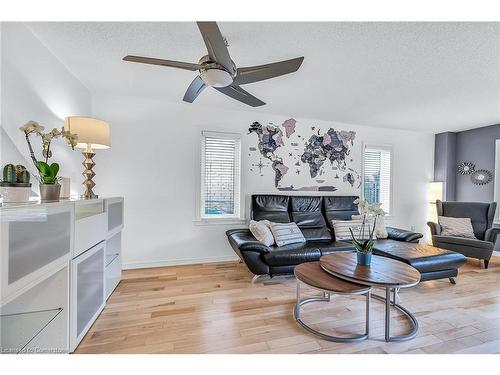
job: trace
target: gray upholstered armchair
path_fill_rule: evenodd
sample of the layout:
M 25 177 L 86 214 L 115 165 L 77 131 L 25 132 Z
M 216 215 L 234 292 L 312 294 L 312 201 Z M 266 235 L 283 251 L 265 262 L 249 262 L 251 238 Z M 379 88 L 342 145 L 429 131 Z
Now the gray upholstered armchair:
M 439 224 L 428 221 L 428 226 L 430 227 L 434 246 L 458 252 L 468 257 L 476 258 L 484 261 L 485 268 L 488 268 L 488 264 L 492 254 L 497 236 L 500 232 L 500 228 L 492 228 L 493 221 L 496 209 L 496 202 L 491 203 L 473 202 L 443 202 L 439 200 L 436 203 L 438 216 L 456 217 L 465 218 L 471 218 L 472 225 L 476 239 L 459 237 L 445 236 L 441 236 L 441 228 Z

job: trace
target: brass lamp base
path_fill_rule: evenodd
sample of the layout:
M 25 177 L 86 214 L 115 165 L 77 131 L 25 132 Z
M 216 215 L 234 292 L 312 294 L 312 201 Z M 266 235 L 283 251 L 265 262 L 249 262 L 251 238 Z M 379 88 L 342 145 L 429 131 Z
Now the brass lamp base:
M 92 179 L 96 174 L 91 170 L 95 165 L 95 164 L 92 158 L 95 156 L 95 153 L 85 151 L 81 153 L 84 155 L 84 162 L 82 163 L 85 168 L 84 172 L 82 174 L 85 178 L 83 184 L 85 187 L 85 193 L 81 195 L 81 199 L 95 199 L 99 196 L 93 193 L 92 189 L 95 185 Z

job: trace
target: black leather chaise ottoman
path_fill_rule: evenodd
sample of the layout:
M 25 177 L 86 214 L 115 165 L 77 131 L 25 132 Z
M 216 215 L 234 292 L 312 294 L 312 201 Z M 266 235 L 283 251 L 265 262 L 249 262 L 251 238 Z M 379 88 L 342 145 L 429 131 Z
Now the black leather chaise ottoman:
M 462 266 L 466 261 L 466 257 L 460 253 L 428 245 L 414 243 L 394 241 L 395 240 L 377 240 L 374 246 L 373 253 L 407 263 L 418 270 L 421 274 L 421 281 L 431 280 L 445 278 L 449 278 L 451 283 L 455 283 L 454 277 L 458 276 L 458 268 Z

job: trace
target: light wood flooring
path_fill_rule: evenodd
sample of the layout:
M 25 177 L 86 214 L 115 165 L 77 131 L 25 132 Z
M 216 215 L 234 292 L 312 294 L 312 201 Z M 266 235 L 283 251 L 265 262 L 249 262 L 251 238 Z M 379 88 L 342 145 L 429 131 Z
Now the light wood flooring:
M 323 340 L 306 332 L 295 323 L 292 313 L 295 300 L 295 278 L 281 277 L 254 284 L 250 283 L 252 276 L 244 265 L 237 262 L 155 268 L 125 271 L 121 283 L 110 298 L 106 307 L 78 348 L 76 353 L 500 353 L 500 257 L 493 257 L 488 270 L 483 269 L 477 260 L 470 260 L 461 269 L 455 286 L 446 280 L 424 282 L 401 292 L 401 303 L 415 314 L 420 324 L 418 336 L 411 341 L 385 343 L 384 338 L 384 308 L 381 302 L 372 299 L 370 338 L 362 342 L 353 344 L 335 343 Z M 335 296 L 330 303 L 311 304 L 304 308 L 303 320 L 317 328 L 336 334 L 362 332 L 364 327 L 364 304 L 362 296 L 353 297 Z M 403 333 L 407 326 L 397 313 L 393 313 L 393 334 Z

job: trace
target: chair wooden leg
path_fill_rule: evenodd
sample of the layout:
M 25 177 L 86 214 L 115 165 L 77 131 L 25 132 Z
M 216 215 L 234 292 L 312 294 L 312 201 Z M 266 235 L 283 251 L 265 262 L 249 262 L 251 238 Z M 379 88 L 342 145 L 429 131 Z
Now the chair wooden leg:
M 456 284 L 456 282 L 454 278 L 452 277 L 450 277 L 449 280 L 451 284 Z
M 486 270 L 487 268 L 488 270 L 489 260 L 484 260 L 484 267 Z

